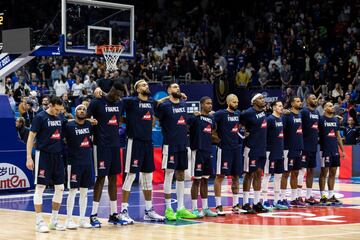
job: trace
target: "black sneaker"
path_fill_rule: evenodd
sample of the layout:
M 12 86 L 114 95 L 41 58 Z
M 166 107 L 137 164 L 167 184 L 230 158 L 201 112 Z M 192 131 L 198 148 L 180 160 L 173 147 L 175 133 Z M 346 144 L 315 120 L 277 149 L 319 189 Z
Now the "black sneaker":
M 332 197 L 328 199 L 328 202 L 332 205 L 342 205 L 342 202 L 339 200 L 333 195 Z
M 269 212 L 269 210 L 265 208 L 264 207 L 260 202 L 258 203 L 257 204 L 253 206 L 253 210 L 257 213 L 265 213 Z
M 250 205 L 248 202 L 247 204 L 246 204 L 242 206 L 242 210 L 246 211 L 242 213 L 247 214 L 254 214 L 256 213 Z
M 109 215 L 109 220 L 107 221 L 111 224 L 118 225 L 127 225 L 128 223 L 128 222 L 121 219 L 120 218 L 119 214 L 117 213 L 113 213 L 115 214 Z
M 220 206 L 216 206 L 215 210 L 219 217 L 220 216 L 225 216 L 226 214 L 223 210 L 223 209 L 222 205 L 218 205 Z
M 327 199 L 327 197 L 323 195 L 320 200 L 320 205 L 323 206 L 327 206 L 331 204 L 329 201 L 329 199 Z
M 90 225 L 91 223 L 92 227 L 97 228 L 101 228 L 101 222 L 98 220 L 97 215 L 98 214 L 93 214 L 95 215 L 90 215 Z
M 232 207 L 232 212 L 235 214 L 240 214 L 241 212 L 241 206 L 238 204 L 236 204 L 236 205 Z

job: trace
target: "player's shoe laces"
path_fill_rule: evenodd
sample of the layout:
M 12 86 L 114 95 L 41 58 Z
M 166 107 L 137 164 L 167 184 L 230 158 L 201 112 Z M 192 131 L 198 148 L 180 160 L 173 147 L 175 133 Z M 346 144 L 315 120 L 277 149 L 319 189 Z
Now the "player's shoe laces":
M 270 212 L 272 212 L 274 207 L 273 206 L 272 202 L 269 200 L 268 200 L 263 203 L 263 207 L 269 211 Z
M 64 226 L 59 222 L 57 218 L 51 218 L 49 225 L 49 228 L 50 230 L 65 231 L 65 226 Z
M 259 201 L 257 204 L 253 206 L 253 210 L 257 213 L 266 213 L 270 211 L 264 207 Z
M 151 210 L 145 210 L 144 221 L 152 221 L 161 222 L 165 221 L 165 217 L 160 215 L 155 212 L 153 208 L 149 209 Z
M 120 219 L 127 222 L 127 224 L 134 224 L 134 220 L 130 217 L 127 209 L 123 209 L 121 213 L 119 215 L 119 219 Z
M 127 225 L 128 223 L 128 222 L 120 218 L 120 215 L 118 213 L 114 213 L 111 215 L 109 215 L 109 217 L 108 221 L 110 224 L 119 225 Z
M 79 227 L 82 228 L 88 229 L 94 227 L 87 221 L 85 220 L 87 219 L 80 219 L 79 223 Z
M 327 206 L 331 204 L 327 198 L 327 197 L 323 195 L 320 200 L 320 205 L 325 206 Z
M 291 206 L 288 200 L 286 199 L 284 199 L 280 202 L 282 202 L 282 205 L 287 207 L 288 209 L 292 207 Z
M 204 216 L 204 212 L 202 211 L 197 210 L 199 209 L 194 209 L 192 212 L 192 214 L 196 215 L 198 219 L 199 218 L 203 218 Z
M 42 233 L 48 233 L 49 231 L 49 229 L 47 225 L 44 221 L 45 220 L 41 220 L 39 221 L 38 221 L 35 228 L 37 232 Z
M 97 228 L 101 228 L 101 222 L 98 220 L 97 215 L 98 214 L 93 214 L 95 215 L 91 215 L 90 218 L 90 224 L 93 226 L 91 227 Z
M 172 208 L 166 208 L 165 212 L 165 216 L 166 220 L 171 221 L 176 221 L 176 216 Z
M 219 215 L 217 213 L 212 211 L 208 208 L 207 209 L 203 209 L 204 215 L 210 217 L 215 217 Z
M 176 211 L 176 218 L 179 219 L 183 219 L 181 218 L 188 219 L 194 219 L 198 217 L 192 213 L 188 210 L 184 208 L 181 208 Z
M 313 196 L 309 196 L 311 197 L 309 199 L 305 199 L 305 203 L 311 205 L 309 206 L 318 205 L 320 202 L 316 200 Z
M 66 229 L 69 229 L 74 230 L 78 228 L 79 226 L 72 220 L 74 219 L 67 219 L 65 225 Z
M 242 213 L 246 214 L 254 214 L 256 213 L 252 207 L 251 207 L 249 203 L 246 203 L 246 204 L 242 206 L 242 210 L 246 211 Z
M 335 195 L 332 196 L 332 197 L 328 199 L 328 202 L 332 205 L 342 205 L 343 203 L 335 197 Z
M 234 205 L 232 208 L 232 212 L 235 214 L 240 214 L 241 212 L 241 206 L 238 204 Z
M 284 205 L 283 206 L 283 202 L 284 201 L 278 200 L 276 204 L 274 206 L 275 209 L 280 210 L 287 210 L 290 208 L 288 206 Z
M 221 205 L 217 206 L 216 206 L 215 210 L 218 216 L 225 216 L 226 214 L 223 209 L 223 206 Z

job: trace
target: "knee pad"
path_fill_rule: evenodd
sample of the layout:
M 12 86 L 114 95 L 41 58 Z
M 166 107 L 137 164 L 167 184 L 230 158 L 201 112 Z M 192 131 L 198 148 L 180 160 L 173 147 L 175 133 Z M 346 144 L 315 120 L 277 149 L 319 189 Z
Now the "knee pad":
M 151 173 L 142 173 L 141 181 L 142 185 L 142 189 L 145 190 L 150 190 L 151 192 L 152 188 L 152 184 L 153 174 Z
M 54 185 L 54 189 L 55 189 L 53 197 L 53 202 L 57 203 L 61 203 L 62 201 L 63 193 L 64 189 L 64 185 L 62 184 L 58 185 Z
M 168 170 L 165 170 L 164 188 L 164 193 L 167 194 L 171 194 L 171 186 L 174 173 L 174 170 L 167 169 Z
M 136 176 L 134 173 L 128 173 L 125 178 L 124 183 L 122 189 L 126 191 L 130 192 L 131 188 L 132 185 L 134 180 L 135 180 Z
M 33 199 L 34 205 L 42 205 L 43 201 L 43 200 L 42 196 L 44 191 L 46 187 L 45 185 L 41 185 L 37 184 L 35 188 L 35 191 Z

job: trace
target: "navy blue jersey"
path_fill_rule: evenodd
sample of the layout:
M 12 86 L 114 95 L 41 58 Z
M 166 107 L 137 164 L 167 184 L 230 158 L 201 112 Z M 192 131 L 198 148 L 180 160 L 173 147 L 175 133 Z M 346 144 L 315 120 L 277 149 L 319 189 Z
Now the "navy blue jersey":
M 164 145 L 178 146 L 175 148 L 180 151 L 185 150 L 188 143 L 187 136 L 187 121 L 188 115 L 186 109 L 187 109 L 185 101 L 181 101 L 178 103 L 174 103 L 170 101 L 166 101 L 158 106 L 156 110 L 156 115 L 159 119 L 164 139 L 163 141 Z
M 307 108 L 305 108 L 301 110 L 302 125 L 303 133 L 304 151 L 309 152 L 316 152 L 317 150 L 318 138 L 318 123 L 320 116 L 319 112 L 316 110 L 312 111 Z
M 289 112 L 291 113 L 283 116 L 284 132 L 284 149 L 290 151 L 299 153 L 303 150 L 304 146 L 302 127 L 301 114 L 294 114 L 293 112 Z
M 87 116 L 93 116 L 98 122 L 98 124 L 94 126 L 94 144 L 97 145 L 112 147 L 120 147 L 120 138 L 119 133 L 120 119 L 123 109 L 123 105 L 122 101 L 112 102 L 107 101 L 105 97 L 100 98 L 102 99 L 93 99 L 90 104 L 87 110 Z
M 249 134 L 245 139 L 244 143 L 246 147 L 250 148 L 253 156 L 262 157 L 266 156 L 267 129 L 266 115 L 264 111 L 259 111 L 261 112 L 256 111 L 253 107 L 251 107 L 240 114 L 240 123 L 245 126 L 246 130 Z
M 152 141 L 152 126 L 154 114 L 154 110 L 156 106 L 156 101 L 150 98 L 149 100 L 145 101 L 141 100 L 137 97 L 127 97 L 123 99 L 124 106 L 124 110 L 126 113 L 126 132 L 128 137 L 140 140 L 147 141 Z
M 220 139 L 220 145 L 219 143 L 220 148 L 225 149 L 234 149 L 239 147 L 239 138 L 240 138 L 238 134 L 239 132 L 239 115 L 240 115 L 239 111 L 231 112 L 227 111 L 225 108 L 214 113 L 214 119 L 216 123 L 217 132 Z
M 62 152 L 63 147 L 62 142 L 62 119 L 57 116 L 50 115 L 45 111 L 41 111 L 43 112 L 37 114 L 33 119 L 30 131 L 37 133 L 36 138 L 36 149 L 42 151 L 50 153 L 58 153 Z
M 92 163 L 92 144 L 91 140 L 92 132 L 92 127 L 91 122 L 87 121 L 83 124 L 78 124 L 75 120 L 69 121 L 64 125 L 63 130 L 66 141 L 68 148 L 68 156 L 70 165 L 87 165 Z
M 338 142 L 336 132 L 340 130 L 339 129 L 340 124 L 336 118 L 329 118 L 325 116 L 322 116 L 319 121 L 319 126 L 320 146 L 320 150 L 323 151 L 323 156 L 337 156 L 339 155 L 338 146 Z
M 201 115 L 199 116 L 193 116 L 189 117 L 188 122 L 189 127 L 190 125 L 190 148 L 193 150 L 201 150 L 209 152 L 213 151 L 212 150 L 212 131 L 215 127 L 215 122 L 214 117 L 210 115 L 206 116 L 205 115 Z
M 269 159 L 272 160 L 277 160 L 282 159 L 283 155 L 284 146 L 284 142 L 283 125 L 282 119 L 280 116 L 279 118 L 273 115 L 269 115 L 267 118 L 267 149 L 270 153 Z

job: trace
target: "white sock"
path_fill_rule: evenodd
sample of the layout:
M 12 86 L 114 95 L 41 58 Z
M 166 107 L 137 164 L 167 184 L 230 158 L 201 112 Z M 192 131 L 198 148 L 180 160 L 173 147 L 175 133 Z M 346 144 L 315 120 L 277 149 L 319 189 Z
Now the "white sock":
M 171 203 L 171 199 L 165 199 L 165 202 L 166 208 L 171 208 L 172 209 Z
M 128 205 L 130 205 L 126 202 L 125 202 L 121 204 L 121 209 L 124 210 L 128 211 Z
M 208 209 L 208 199 L 206 198 L 202 198 L 202 209 Z
M 232 196 L 233 200 L 233 206 L 237 205 L 238 203 L 239 205 L 239 194 L 233 194 L 233 198 Z
M 149 211 L 152 207 L 152 201 L 151 200 L 149 201 L 145 200 L 145 210 Z
M 52 212 L 51 221 L 56 220 L 57 220 L 58 216 L 58 212 L 60 211 L 57 210 L 52 210 Z
M 281 178 L 282 174 L 274 174 L 274 201 L 276 205 L 278 201 L 281 200 L 280 191 Z
M 184 181 L 176 181 L 176 189 L 178 204 L 178 209 L 184 208 Z
M 283 200 L 286 199 L 286 189 L 281 189 L 281 197 Z
M 87 207 L 87 197 L 88 189 L 86 188 L 80 188 L 80 194 L 79 205 L 80 209 L 79 211 L 80 219 L 83 218 L 85 218 L 85 215 Z
M 302 188 L 297 188 L 297 196 L 300 197 L 302 196 Z
M 297 193 L 297 189 L 291 189 L 291 200 L 296 200 L 297 196 L 296 197 Z
M 91 215 L 93 215 L 97 214 L 98 210 L 99 202 L 97 202 L 93 201 L 92 210 Z
M 254 200 L 253 204 L 255 205 L 260 202 L 260 191 L 254 191 Z
M 320 191 L 321 198 L 322 196 L 326 196 L 326 191 Z
M 328 198 L 330 198 L 334 196 L 334 190 L 329 190 L 329 193 Z
M 216 203 L 216 206 L 221 206 L 222 205 L 221 201 L 221 197 L 217 197 L 216 195 L 215 199 Z
M 110 213 L 111 215 L 115 213 L 117 213 L 117 201 L 116 200 L 114 201 L 110 201 Z
M 197 203 L 197 199 L 192 199 L 192 208 L 193 210 L 198 209 Z
M 245 192 L 244 190 L 243 195 L 243 205 L 250 203 L 249 202 L 249 192 Z
M 70 219 L 72 218 L 74 206 L 76 194 L 77 193 L 77 189 L 70 189 L 69 192 L 67 199 L 67 208 L 66 206 L 67 210 L 67 218 Z
M 299 186 L 302 185 L 306 171 L 306 168 L 302 168 L 299 170 L 298 179 L 298 184 Z
M 39 213 L 34 214 L 36 215 L 36 223 L 39 223 L 42 219 L 43 221 L 43 217 L 41 212 Z
M 271 175 L 269 174 L 265 174 L 262 179 L 261 184 L 262 194 L 263 202 L 264 202 L 268 200 L 268 185 Z
M 306 199 L 309 199 L 311 196 L 312 192 L 312 188 L 307 188 L 306 193 Z

